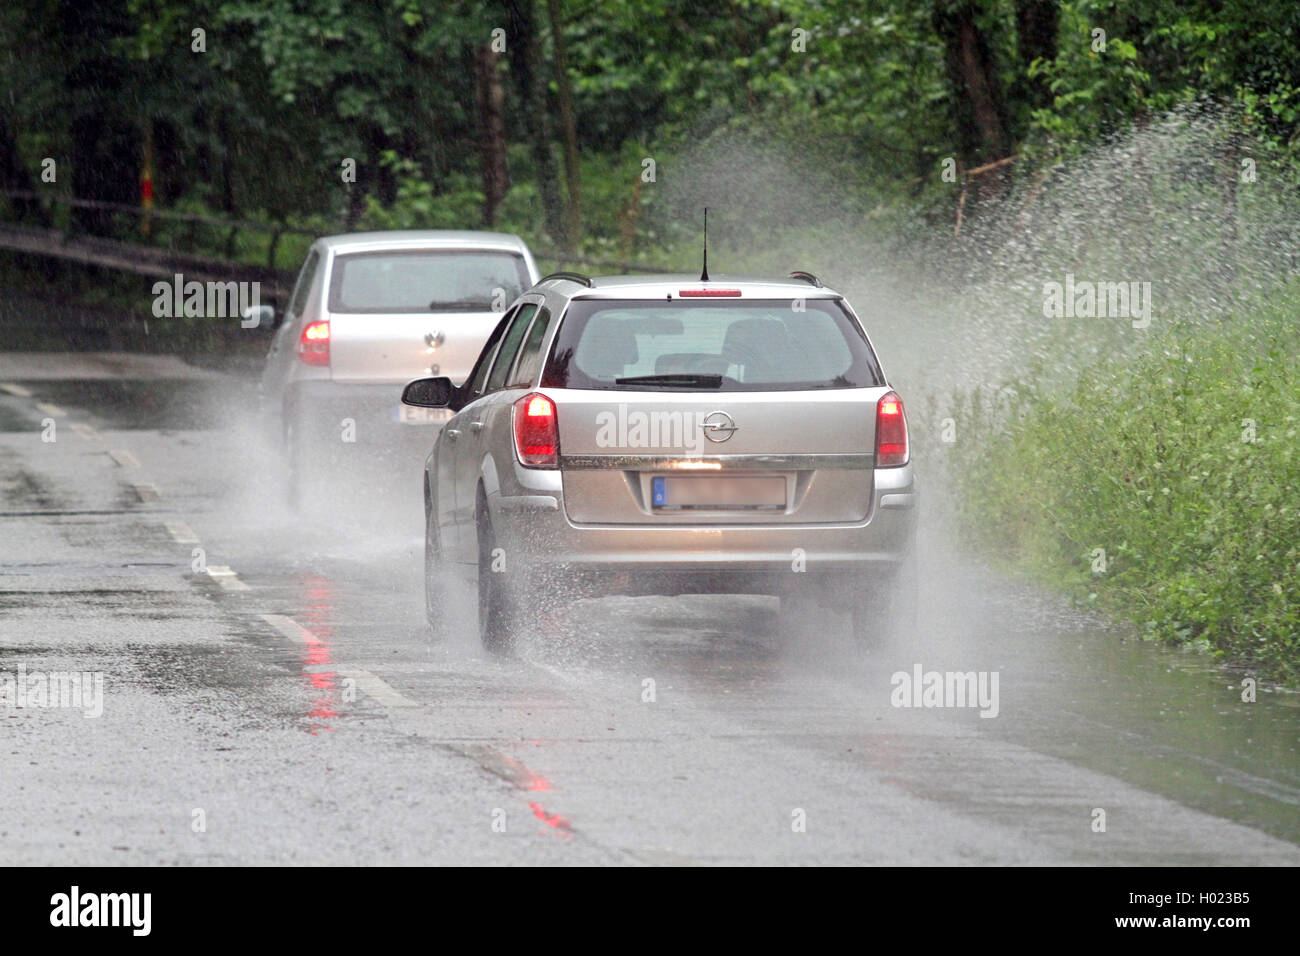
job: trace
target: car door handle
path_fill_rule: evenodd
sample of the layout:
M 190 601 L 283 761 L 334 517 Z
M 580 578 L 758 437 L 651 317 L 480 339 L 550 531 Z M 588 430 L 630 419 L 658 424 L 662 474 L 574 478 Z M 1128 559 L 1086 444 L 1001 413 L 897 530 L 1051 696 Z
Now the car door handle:
M 483 421 L 474 421 L 469 423 L 470 429 L 476 434 L 480 432 L 483 426 Z
M 461 433 L 459 429 L 447 428 L 445 432 L 449 440 L 455 441 Z

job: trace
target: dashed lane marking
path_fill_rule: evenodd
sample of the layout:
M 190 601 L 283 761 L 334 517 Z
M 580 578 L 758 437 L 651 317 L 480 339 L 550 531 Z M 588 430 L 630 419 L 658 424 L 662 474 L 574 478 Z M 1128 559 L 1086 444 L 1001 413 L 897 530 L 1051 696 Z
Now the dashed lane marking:
M 70 427 L 76 433 L 83 438 L 89 440 L 97 440 L 101 437 L 97 431 L 92 427 L 83 423 L 73 423 Z
M 406 697 L 382 679 L 371 672 L 360 669 L 339 669 L 335 671 L 343 678 L 355 680 L 357 688 L 382 705 L 391 708 L 407 708 L 420 706 L 417 702 Z
M 239 578 L 236 573 L 229 566 L 209 565 L 206 569 L 208 575 L 221 587 L 228 590 L 250 590 L 249 586 Z
M 36 408 L 51 417 L 66 417 L 67 412 L 55 404 L 41 402 L 34 404 Z
M 107 452 L 118 466 L 126 468 L 135 468 L 140 467 L 140 463 L 130 451 L 122 449 L 113 449 Z
M 273 627 L 284 636 L 296 642 L 306 644 L 320 643 L 319 638 L 298 624 L 291 618 L 283 615 L 271 614 L 261 614 L 261 618 Z
M 306 668 L 306 672 L 318 672 L 324 669 L 329 670 L 343 678 L 355 680 L 357 688 L 382 705 L 391 708 L 401 708 L 420 707 L 419 703 L 406 697 L 378 676 L 367 670 L 330 665 Z M 261 618 L 281 634 L 294 642 L 309 645 L 322 643 L 318 637 L 288 616 L 273 614 L 261 614 Z
M 0 390 L 1 390 L 17 397 L 28 398 L 32 396 L 31 391 L 21 386 L 10 383 L 0 383 Z
M 164 526 L 169 533 L 176 542 L 186 544 L 191 544 L 198 543 L 199 539 L 193 530 L 183 521 L 178 519 L 164 522 Z
M 138 483 L 130 485 L 141 502 L 149 502 L 158 500 L 159 496 L 159 492 L 156 486 L 151 483 Z

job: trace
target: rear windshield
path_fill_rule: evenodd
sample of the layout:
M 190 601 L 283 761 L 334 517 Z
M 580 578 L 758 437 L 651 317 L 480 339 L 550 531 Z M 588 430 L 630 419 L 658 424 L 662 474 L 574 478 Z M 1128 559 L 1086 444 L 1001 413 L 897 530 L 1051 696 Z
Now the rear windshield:
M 498 311 L 513 300 L 531 284 L 522 256 L 503 251 L 439 250 L 357 253 L 337 256 L 334 261 L 329 294 L 329 311 L 344 313 L 415 313 L 439 311 Z
M 883 377 L 865 336 L 838 299 L 699 301 L 627 301 L 580 299 L 571 302 L 557 333 L 542 385 L 586 389 L 625 389 L 660 388 L 673 391 L 756 391 L 871 387 L 883 385 Z

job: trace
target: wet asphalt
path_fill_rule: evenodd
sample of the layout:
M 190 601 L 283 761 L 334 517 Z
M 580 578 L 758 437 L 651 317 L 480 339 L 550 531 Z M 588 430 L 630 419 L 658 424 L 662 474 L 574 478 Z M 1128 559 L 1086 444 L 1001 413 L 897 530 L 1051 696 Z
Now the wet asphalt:
M 939 528 L 925 534 L 922 614 L 912 638 L 866 650 L 854 644 L 842 619 L 814 607 L 794 632 L 778 628 L 774 600 L 749 596 L 580 600 L 538 624 L 511 656 L 481 651 L 462 596 L 451 638 L 431 640 L 423 624 L 419 462 L 356 473 L 296 515 L 285 506 L 279 465 L 252 428 L 251 381 L 152 356 L 0 354 L 0 678 L 77 672 L 102 679 L 100 703 L 58 707 L 0 701 L 0 864 L 1224 864 L 1298 864 L 1300 851 L 1300 696 L 1260 685 L 1255 702 L 1242 701 L 1242 676 L 1195 655 L 1156 648 L 953 552 Z M 997 673 L 997 709 L 896 706 L 894 674 L 921 670 Z

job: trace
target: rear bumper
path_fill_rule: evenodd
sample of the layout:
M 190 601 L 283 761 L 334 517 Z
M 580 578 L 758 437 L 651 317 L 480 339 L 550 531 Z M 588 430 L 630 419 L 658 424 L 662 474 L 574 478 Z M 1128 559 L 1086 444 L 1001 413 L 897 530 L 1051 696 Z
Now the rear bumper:
M 851 577 L 889 572 L 904 561 L 914 545 L 918 498 L 911 464 L 900 468 L 876 469 L 871 511 L 862 522 L 838 524 L 652 525 L 582 525 L 568 519 L 563 504 L 563 473 L 517 467 L 504 483 L 510 487 L 488 496 L 489 511 L 500 545 L 520 556 L 530 568 L 576 576 L 620 575 L 620 588 L 636 590 L 636 584 L 621 577 L 678 579 L 674 590 L 691 590 L 693 577 L 701 590 L 771 591 L 807 573 L 808 577 L 827 578 L 844 571 Z M 658 584 L 649 593 L 663 593 Z M 732 579 L 726 589 L 721 578 Z

